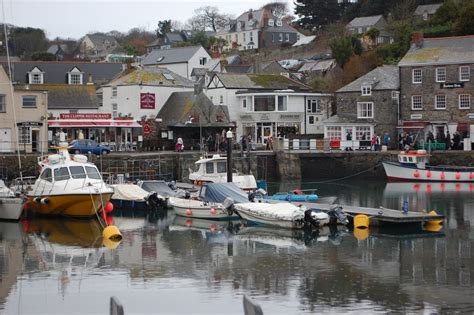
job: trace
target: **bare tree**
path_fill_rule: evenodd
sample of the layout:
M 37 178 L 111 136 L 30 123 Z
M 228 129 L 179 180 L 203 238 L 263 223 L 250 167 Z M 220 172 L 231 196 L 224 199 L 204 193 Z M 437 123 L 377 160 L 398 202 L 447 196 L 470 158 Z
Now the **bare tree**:
M 198 8 L 194 11 L 195 15 L 187 22 L 191 25 L 195 27 L 192 28 L 203 30 L 209 28 L 216 32 L 218 28 L 223 27 L 228 19 L 227 15 L 219 13 L 218 7 L 208 6 Z
M 271 13 L 279 19 L 283 18 L 283 17 L 289 13 L 289 10 L 286 2 L 281 2 L 276 1 L 265 4 L 261 9 L 262 9 L 270 11 Z

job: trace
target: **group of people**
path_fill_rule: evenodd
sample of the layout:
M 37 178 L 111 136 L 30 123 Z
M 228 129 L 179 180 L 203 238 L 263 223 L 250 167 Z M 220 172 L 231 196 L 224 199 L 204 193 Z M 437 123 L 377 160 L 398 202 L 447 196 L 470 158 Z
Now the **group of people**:
M 437 134 L 436 139 L 431 131 L 429 131 L 426 138 L 426 142 L 428 143 L 432 143 L 436 142 L 441 143 L 445 143 L 445 146 L 446 150 L 461 150 L 462 148 L 462 136 L 457 130 L 451 138 L 451 136 L 448 130 L 446 134 L 440 132 Z
M 389 132 L 385 132 L 382 138 L 375 132 L 374 133 L 371 138 L 371 150 L 374 151 L 380 151 L 381 149 L 381 145 L 386 146 L 388 150 L 389 148 L 391 139 L 388 133 Z

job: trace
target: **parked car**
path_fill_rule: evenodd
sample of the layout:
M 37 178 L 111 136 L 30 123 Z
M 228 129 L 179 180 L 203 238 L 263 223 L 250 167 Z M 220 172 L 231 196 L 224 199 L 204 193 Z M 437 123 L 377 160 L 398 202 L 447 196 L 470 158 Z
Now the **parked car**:
M 99 144 L 93 140 L 73 140 L 71 143 L 72 147 L 68 150 L 72 153 L 90 153 L 98 155 L 102 154 L 106 154 L 110 153 L 111 149 L 108 147 Z

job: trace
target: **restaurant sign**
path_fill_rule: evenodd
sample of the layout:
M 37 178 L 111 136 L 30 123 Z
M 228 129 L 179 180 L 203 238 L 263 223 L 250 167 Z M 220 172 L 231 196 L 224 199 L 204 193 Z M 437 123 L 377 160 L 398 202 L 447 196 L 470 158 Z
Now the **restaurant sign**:
M 153 93 L 141 93 L 140 96 L 140 108 L 143 109 L 155 109 L 155 94 Z
M 462 82 L 458 83 L 444 83 L 440 84 L 440 88 L 449 89 L 458 88 L 462 88 L 464 87 L 464 83 Z
M 43 123 L 34 121 L 27 121 L 25 122 L 19 122 L 18 121 L 17 126 L 22 127 L 39 127 L 43 125 Z
M 112 114 L 110 113 L 61 113 L 60 115 L 60 119 L 110 119 L 112 118 Z

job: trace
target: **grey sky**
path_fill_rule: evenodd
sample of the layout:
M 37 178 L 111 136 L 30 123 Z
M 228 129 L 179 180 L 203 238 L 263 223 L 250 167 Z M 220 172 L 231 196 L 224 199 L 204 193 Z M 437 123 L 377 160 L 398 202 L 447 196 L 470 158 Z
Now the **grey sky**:
M 256 9 L 273 0 L 210 0 L 206 1 L 196 0 L 140 0 L 136 1 L 130 0 L 30 0 L 3 0 L 5 11 L 6 22 L 19 26 L 28 26 L 44 29 L 49 39 L 53 39 L 58 36 L 65 38 L 69 37 L 77 39 L 92 31 L 98 31 L 105 32 L 113 30 L 125 32 L 135 27 L 140 27 L 150 31 L 155 31 L 158 20 L 170 19 L 184 22 L 192 16 L 196 8 L 209 5 L 218 7 L 221 13 L 227 13 L 236 16 L 250 8 Z M 287 1 L 292 7 L 292 0 Z

